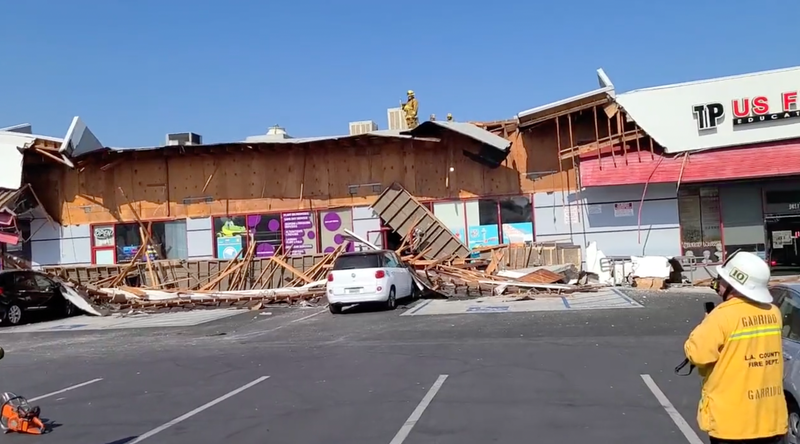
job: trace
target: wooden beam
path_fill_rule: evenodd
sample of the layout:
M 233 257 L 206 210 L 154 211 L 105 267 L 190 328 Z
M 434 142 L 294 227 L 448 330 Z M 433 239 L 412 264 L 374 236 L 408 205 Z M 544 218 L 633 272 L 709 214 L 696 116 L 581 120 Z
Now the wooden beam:
M 638 140 L 645 135 L 635 130 L 625 132 L 621 137 L 617 136 L 614 136 L 610 138 L 603 138 L 595 142 L 566 148 L 561 151 L 561 158 L 565 159 L 576 156 L 580 156 L 594 150 L 601 150 L 610 147 L 617 143 L 621 143 Z
M 47 157 L 59 163 L 69 166 L 62 158 L 50 153 L 50 152 L 35 148 L 34 151 L 39 154 L 43 156 Z
M 279 265 L 287 270 L 291 272 L 301 279 L 307 283 L 313 282 L 308 276 L 301 272 L 296 269 L 287 263 L 279 259 L 272 255 L 271 259 Z
M 123 162 L 124 158 L 119 157 L 121 158 L 119 158 L 104 165 L 100 167 L 100 170 L 105 172 L 112 169 L 118 165 Z
M 598 99 L 593 101 L 580 104 L 570 108 L 527 121 L 519 124 L 519 128 L 528 128 L 539 123 L 554 119 L 561 116 L 574 113 L 607 104 L 609 102 L 609 98 L 605 97 L 606 98 Z

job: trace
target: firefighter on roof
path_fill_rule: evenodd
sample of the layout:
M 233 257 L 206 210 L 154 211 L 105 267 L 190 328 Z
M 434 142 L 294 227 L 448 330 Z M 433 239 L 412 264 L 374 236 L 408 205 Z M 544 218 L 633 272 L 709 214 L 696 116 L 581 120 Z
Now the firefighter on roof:
M 413 90 L 408 90 L 407 95 L 407 102 L 402 104 L 402 109 L 404 113 L 406 122 L 408 129 L 412 129 L 419 125 L 418 116 L 418 103 Z

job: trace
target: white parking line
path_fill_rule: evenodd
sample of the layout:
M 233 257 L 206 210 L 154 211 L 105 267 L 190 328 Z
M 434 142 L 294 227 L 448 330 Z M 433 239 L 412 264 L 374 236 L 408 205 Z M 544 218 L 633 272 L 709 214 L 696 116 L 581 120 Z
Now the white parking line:
M 297 319 L 293 320 L 288 323 L 294 323 L 299 322 L 312 318 L 325 312 L 329 310 L 328 309 L 324 309 L 307 316 Z
M 686 438 L 690 444 L 703 444 L 703 442 L 688 423 L 677 410 L 666 396 L 660 389 L 650 375 L 646 374 L 642 374 L 641 377 L 650 390 Z
M 252 387 L 269 378 L 269 376 L 263 376 L 255 380 L 218 398 L 215 399 L 195 409 L 166 423 L 139 436 L 135 439 L 126 444 L 136 444 L 165 430 L 211 407 L 227 399 Z
M 432 386 L 395 436 L 389 444 L 402 444 L 405 440 L 432 400 L 444 383 L 448 376 L 449 375 L 440 375 Z
M 103 378 L 97 378 L 95 379 L 78 384 L 56 391 L 49 393 L 36 397 L 27 399 L 29 402 L 33 402 L 50 397 L 69 391 L 92 384 L 103 380 Z
M 260 330 L 251 332 L 231 335 L 228 338 L 232 340 L 240 340 L 253 338 L 277 331 L 283 328 L 296 323 L 312 318 L 328 311 L 327 307 L 326 309 L 318 311 L 309 315 L 296 319 L 289 321 L 284 324 L 279 325 L 269 329 L 264 330 Z

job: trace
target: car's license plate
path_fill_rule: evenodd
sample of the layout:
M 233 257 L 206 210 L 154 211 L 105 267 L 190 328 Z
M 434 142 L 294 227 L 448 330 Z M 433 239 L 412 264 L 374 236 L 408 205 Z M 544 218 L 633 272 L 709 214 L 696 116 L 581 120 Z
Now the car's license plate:
M 345 291 L 346 294 L 356 294 L 361 292 L 361 288 L 346 288 Z

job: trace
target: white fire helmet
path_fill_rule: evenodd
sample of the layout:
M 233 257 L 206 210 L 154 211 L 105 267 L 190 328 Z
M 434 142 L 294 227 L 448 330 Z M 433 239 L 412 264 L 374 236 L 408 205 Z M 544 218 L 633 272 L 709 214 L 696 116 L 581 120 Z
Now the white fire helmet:
M 744 297 L 756 302 L 767 304 L 772 303 L 773 299 L 769 291 L 768 286 L 771 274 L 769 267 L 765 261 L 753 253 L 738 250 L 730 255 L 722 265 L 716 267 L 719 278 L 723 280 L 740 294 Z

